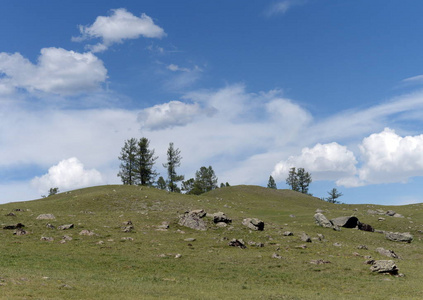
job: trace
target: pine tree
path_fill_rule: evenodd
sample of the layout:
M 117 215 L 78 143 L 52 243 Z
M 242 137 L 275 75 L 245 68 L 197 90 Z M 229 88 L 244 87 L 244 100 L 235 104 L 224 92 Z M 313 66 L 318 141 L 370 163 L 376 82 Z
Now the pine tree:
M 277 189 L 277 186 L 275 181 L 273 177 L 270 175 L 268 182 L 267 188 L 268 186 L 268 188 Z
M 307 172 L 306 172 L 304 168 L 298 168 L 298 170 L 297 171 L 295 167 L 292 167 L 289 172 L 286 182 L 291 188 L 292 190 L 300 192 L 306 194 L 308 194 L 308 188 L 310 184 L 312 181 L 311 174 Z
M 149 149 L 150 141 L 144 137 L 139 140 L 137 144 L 137 150 L 135 162 L 136 166 L 134 171 L 137 184 L 150 186 L 153 185 L 155 177 L 159 174 L 153 169 L 155 161 L 158 157 L 154 156 L 155 151 Z
M 136 183 L 135 174 L 136 165 L 137 145 L 137 141 L 134 137 L 130 139 L 125 141 L 125 143 L 121 150 L 121 154 L 118 159 L 121 160 L 120 170 L 117 176 L 121 178 L 122 182 L 127 185 L 132 185 Z
M 167 153 L 167 163 L 163 164 L 163 165 L 167 170 L 168 174 L 167 185 L 169 191 L 174 192 L 179 192 L 181 191 L 177 184 L 177 182 L 181 181 L 185 178 L 184 177 L 183 175 L 178 175 L 176 172 L 176 168 L 180 166 L 180 162 L 182 158 L 180 154 L 180 150 L 178 149 L 174 149 L 174 147 L 173 143 L 170 143 L 169 146 Z
M 157 181 L 157 188 L 162 190 L 166 190 L 167 186 L 165 179 L 161 176 L 160 176 Z
M 327 192 L 329 195 L 329 197 L 325 198 L 326 201 L 330 203 L 335 203 L 333 204 L 341 203 L 337 200 L 335 200 L 343 195 L 340 191 L 339 193 L 336 188 L 333 188 L 331 191 Z

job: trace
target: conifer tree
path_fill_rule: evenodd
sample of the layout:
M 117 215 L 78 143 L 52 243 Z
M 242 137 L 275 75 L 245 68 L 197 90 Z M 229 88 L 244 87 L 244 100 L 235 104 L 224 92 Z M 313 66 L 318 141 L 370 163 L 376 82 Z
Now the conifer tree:
M 137 141 L 134 137 L 130 139 L 125 141 L 125 143 L 121 150 L 120 156 L 118 157 L 121 162 L 120 166 L 120 170 L 117 176 L 121 178 L 123 184 L 128 185 L 132 185 L 136 183 L 135 174 L 136 165 L 137 145 Z
M 273 177 L 270 175 L 268 182 L 267 188 L 268 186 L 268 188 L 277 189 L 277 186 L 275 181 Z
M 137 144 L 137 149 L 135 162 L 136 166 L 134 171 L 137 184 L 150 186 L 153 185 L 155 177 L 159 174 L 153 169 L 155 161 L 158 157 L 154 156 L 155 151 L 149 149 L 150 141 L 144 137 L 139 140 Z
M 168 190 L 172 192 L 179 192 L 181 191 L 177 184 L 177 182 L 181 181 L 185 178 L 184 177 L 183 175 L 178 175 L 176 172 L 176 168 L 180 166 L 180 162 L 182 158 L 180 154 L 180 150 L 174 148 L 174 144 L 171 142 L 168 149 L 167 154 L 167 163 L 163 164 L 163 165 L 167 170 L 168 174 L 167 183 Z

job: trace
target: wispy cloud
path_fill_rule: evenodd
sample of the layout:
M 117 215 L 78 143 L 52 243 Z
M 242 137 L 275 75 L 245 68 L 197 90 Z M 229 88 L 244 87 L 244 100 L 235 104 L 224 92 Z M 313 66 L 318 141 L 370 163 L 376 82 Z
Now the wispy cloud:
M 289 10 L 293 8 L 291 7 L 303 5 L 308 1 L 304 0 L 285 0 L 283 1 L 279 1 L 272 4 L 265 9 L 264 14 L 265 16 L 270 17 L 277 15 L 281 15 L 285 14 Z

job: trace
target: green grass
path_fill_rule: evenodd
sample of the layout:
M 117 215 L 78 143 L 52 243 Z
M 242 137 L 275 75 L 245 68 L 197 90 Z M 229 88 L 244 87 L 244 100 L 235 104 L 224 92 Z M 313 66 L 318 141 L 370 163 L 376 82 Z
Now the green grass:
M 11 230 L 0 230 L 0 299 L 392 299 L 423 299 L 423 292 L 420 287 L 423 280 L 422 245 L 423 204 L 395 207 L 384 207 L 373 205 L 336 205 L 288 190 L 275 190 L 253 186 L 240 186 L 218 189 L 199 197 L 169 193 L 151 188 L 132 186 L 102 186 L 73 191 L 34 201 L 0 205 L 0 222 L 2 226 L 23 223 L 29 235 L 15 236 Z M 323 209 L 328 218 L 354 214 L 362 221 L 382 230 L 410 232 L 416 237 L 411 244 L 394 243 L 387 240 L 380 234 L 348 229 L 337 231 L 315 226 L 313 216 L 317 208 Z M 208 231 L 202 232 L 178 226 L 178 215 L 187 210 L 200 208 L 210 213 L 222 211 L 233 220 L 232 227 L 216 228 L 208 218 Z M 404 277 L 395 277 L 371 273 L 369 265 L 364 264 L 366 254 L 376 259 L 387 259 L 374 251 L 378 246 L 393 250 L 403 258 L 395 261 Z M 266 223 L 264 232 L 252 232 L 240 224 L 247 217 L 261 218 Z M 378 221 L 378 215 L 368 215 L 367 209 L 393 209 L 406 218 L 385 217 L 385 221 Z M 250 246 L 244 250 L 226 245 L 233 238 L 263 243 L 263 248 Z M 298 237 L 303 231 L 314 238 L 320 233 L 325 236 L 325 241 L 314 240 L 303 249 L 297 247 L 304 244 Z M 46 222 L 57 226 L 72 223 L 76 227 L 66 231 L 47 229 Z M 134 223 L 135 231 L 128 233 L 121 232 L 122 223 L 129 220 Z M 41 213 L 53 213 L 57 220 L 35 220 Z M 166 232 L 155 230 L 164 221 L 171 223 Z M 81 229 L 94 230 L 95 236 L 79 236 Z M 320 265 L 309 264 L 313 259 L 324 259 L 331 263 Z M 66 233 L 74 239 L 63 244 L 59 242 Z M 54 242 L 40 241 L 41 236 L 54 237 Z M 357 245 L 367 245 L 370 250 L 358 250 Z M 294 236 L 283 236 L 284 231 L 294 231 Z M 272 259 L 272 253 L 278 253 L 282 259 Z M 196 238 L 194 242 L 183 241 L 189 237 Z M 4 216 L 13 211 L 16 217 Z M 335 247 L 333 243 L 340 243 L 342 247 Z M 121 240 L 129 236 L 134 240 Z M 175 254 L 181 254 L 182 258 L 175 258 Z

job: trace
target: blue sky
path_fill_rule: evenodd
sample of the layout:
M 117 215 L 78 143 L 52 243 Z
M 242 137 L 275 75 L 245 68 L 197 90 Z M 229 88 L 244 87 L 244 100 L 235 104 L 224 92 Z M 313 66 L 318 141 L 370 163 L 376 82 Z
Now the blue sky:
M 280 1 L 37 1 L 10 1 L 3 3 L 0 12 L 0 203 L 36 199 L 54 186 L 63 191 L 93 185 L 118 183 L 119 153 L 124 140 L 146 136 L 159 157 L 155 169 L 166 178 L 164 163 L 169 142 L 173 142 L 183 156 L 179 172 L 190 179 L 201 166 L 212 166 L 221 183 L 266 185 L 271 174 L 280 188 L 286 188 L 285 179 L 290 167 L 303 167 L 312 174 L 311 194 L 324 198 L 334 186 L 345 195 L 339 199 L 346 203 L 402 204 L 423 202 L 420 189 L 423 182 L 423 73 L 422 66 L 423 40 L 420 35 L 422 3 L 418 1 L 373 1 L 284 0 Z

